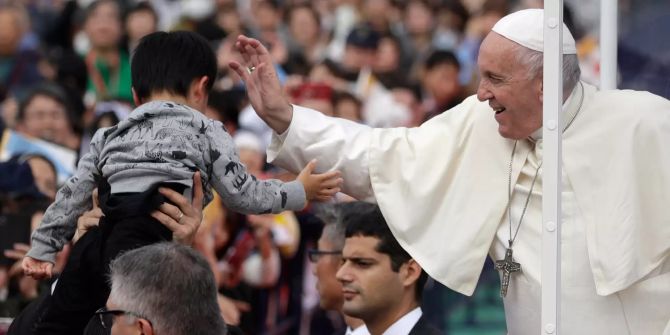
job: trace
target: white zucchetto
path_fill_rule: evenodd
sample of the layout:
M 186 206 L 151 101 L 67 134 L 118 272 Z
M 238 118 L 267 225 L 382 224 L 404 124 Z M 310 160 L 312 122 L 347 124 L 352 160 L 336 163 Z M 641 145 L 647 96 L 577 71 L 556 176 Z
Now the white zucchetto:
M 536 51 L 543 52 L 544 14 L 544 10 L 540 9 L 525 9 L 510 14 L 504 17 L 497 22 L 491 30 L 525 47 Z M 576 54 L 575 40 L 565 24 L 563 23 L 563 36 L 562 46 L 563 54 Z

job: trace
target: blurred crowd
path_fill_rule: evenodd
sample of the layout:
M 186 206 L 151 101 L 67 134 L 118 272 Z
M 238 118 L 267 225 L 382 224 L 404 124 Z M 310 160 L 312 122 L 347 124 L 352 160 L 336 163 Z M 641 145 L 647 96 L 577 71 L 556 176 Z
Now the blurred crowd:
M 78 157 L 88 151 L 89 139 L 98 128 L 112 126 L 133 111 L 130 65 L 133 49 L 142 37 L 157 30 L 192 30 L 209 40 L 218 57 L 219 73 L 205 115 L 222 122 L 233 136 L 243 162 L 255 176 L 291 180 L 295 177 L 265 162 L 265 150 L 272 133 L 248 105 L 243 81 L 226 65 L 238 57 L 233 44 L 239 33 L 259 39 L 269 48 L 290 101 L 339 117 L 377 127 L 416 126 L 456 105 L 477 89 L 476 57 L 481 40 L 499 18 L 516 9 L 541 6 L 543 1 L 525 0 L 161 0 L 144 1 L 122 0 L 0 0 L 0 242 L 4 252 L 0 257 L 0 316 L 13 317 L 51 283 L 24 278 L 18 261 L 27 252 L 30 233 L 40 221 L 41 214 L 54 198 L 59 184 L 72 174 Z M 322 225 L 311 206 L 300 212 L 287 212 L 277 215 L 243 215 L 227 210 L 217 197 L 207 208 L 194 247 L 208 259 L 219 287 L 219 300 L 225 320 L 251 334 L 326 334 L 343 326 L 340 316 L 319 311 L 311 265 L 305 250 L 315 246 Z M 598 63 L 597 48 L 588 29 L 575 22 L 568 6 L 563 17 L 578 41 L 584 79 L 597 82 Z M 55 270 L 62 269 L 68 248 L 62 252 Z M 440 310 L 441 301 L 432 303 Z

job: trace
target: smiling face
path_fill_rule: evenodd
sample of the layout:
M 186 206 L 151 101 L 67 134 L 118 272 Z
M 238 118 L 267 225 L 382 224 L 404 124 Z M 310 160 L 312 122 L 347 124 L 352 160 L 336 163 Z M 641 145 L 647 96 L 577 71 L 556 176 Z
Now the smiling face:
M 35 95 L 26 106 L 23 118 L 19 123 L 17 127 L 21 132 L 29 136 L 40 138 L 44 140 L 60 144 L 65 144 L 64 136 L 70 133 L 71 129 L 65 105 L 47 95 Z
M 529 75 L 527 66 L 519 62 L 518 58 L 520 46 L 492 31 L 483 41 L 479 52 L 478 65 L 481 78 L 477 92 L 477 96 L 480 101 L 488 101 L 495 114 L 495 118 L 499 125 L 498 131 L 503 137 L 513 139 L 522 139 L 527 137 L 542 126 L 542 77 Z

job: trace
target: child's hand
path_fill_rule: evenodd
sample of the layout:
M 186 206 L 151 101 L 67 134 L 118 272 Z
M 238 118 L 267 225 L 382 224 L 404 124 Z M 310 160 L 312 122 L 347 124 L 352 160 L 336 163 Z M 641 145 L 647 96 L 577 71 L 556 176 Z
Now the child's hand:
M 305 190 L 307 200 L 328 201 L 338 192 L 340 192 L 340 187 L 343 181 L 340 171 L 333 171 L 320 174 L 312 174 L 313 171 L 316 165 L 316 160 L 311 160 L 300 173 L 296 179 L 302 183 Z
M 22 267 L 25 274 L 32 277 L 34 279 L 38 280 L 52 277 L 53 264 L 49 262 L 37 260 L 28 256 L 24 256 L 22 263 Z

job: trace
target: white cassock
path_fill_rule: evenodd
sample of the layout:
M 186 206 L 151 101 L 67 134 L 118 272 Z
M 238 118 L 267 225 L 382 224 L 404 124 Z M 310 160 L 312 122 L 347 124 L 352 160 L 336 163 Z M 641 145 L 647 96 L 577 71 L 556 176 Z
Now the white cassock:
M 564 105 L 565 119 L 575 118 L 563 136 L 563 187 L 561 325 L 563 334 L 670 334 L 670 101 L 646 92 L 624 91 L 599 91 L 584 83 L 583 89 L 578 85 Z M 504 258 L 510 231 L 507 213 L 509 166 L 514 141 L 502 138 L 498 133 L 493 110 L 485 103 L 471 96 L 458 106 L 434 118 L 417 128 L 374 129 L 344 120 L 326 117 L 317 112 L 296 106 L 289 130 L 280 136 L 275 135 L 268 151 L 268 161 L 297 173 L 311 159 L 318 158 L 319 170 L 339 169 L 344 177 L 343 191 L 359 199 L 378 203 L 395 237 L 432 277 L 454 290 L 467 295 L 474 291 L 487 253 L 495 260 Z M 521 264 L 522 272 L 513 274 L 507 296 L 504 300 L 509 334 L 536 334 L 540 331 L 541 293 L 541 178 L 540 174 L 514 245 L 514 259 Z M 542 140 L 536 137 L 535 146 L 531 140 L 518 141 L 510 180 L 515 190 L 512 198 L 511 215 L 516 228 L 538 164 L 542 157 Z

